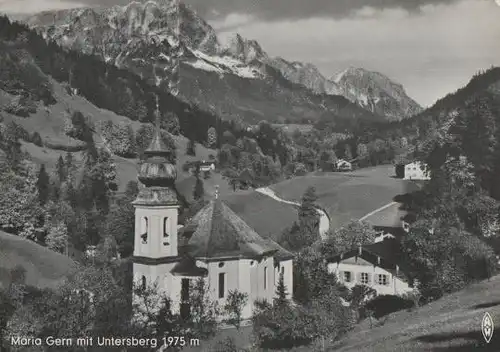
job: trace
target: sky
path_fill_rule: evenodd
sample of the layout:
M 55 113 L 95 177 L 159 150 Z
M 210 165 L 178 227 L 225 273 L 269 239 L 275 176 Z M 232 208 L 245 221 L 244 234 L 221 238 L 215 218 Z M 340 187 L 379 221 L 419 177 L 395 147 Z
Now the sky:
M 325 76 L 330 77 L 350 66 L 359 67 L 380 72 L 403 85 L 409 95 L 422 105 L 429 106 L 438 99 L 466 84 L 475 73 L 492 65 L 500 66 L 500 0 L 471 0 L 184 0 L 215 28 L 222 40 L 236 32 L 248 39 L 256 39 L 269 55 L 282 57 L 291 61 L 309 62 L 315 64 Z M 128 3 L 128 0 L 0 0 L 0 12 L 22 13 L 82 6 L 105 6 Z

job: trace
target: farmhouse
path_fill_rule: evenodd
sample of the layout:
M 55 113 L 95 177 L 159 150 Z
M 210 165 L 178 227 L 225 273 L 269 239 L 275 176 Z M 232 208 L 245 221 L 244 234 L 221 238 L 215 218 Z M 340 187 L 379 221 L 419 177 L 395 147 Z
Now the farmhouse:
M 398 241 L 394 239 L 389 239 L 382 242 L 375 243 L 359 247 L 332 257 L 328 261 L 328 268 L 331 273 L 335 273 L 341 283 L 350 288 L 356 285 L 364 285 L 374 288 L 378 295 L 384 294 L 399 295 L 413 291 L 413 286 L 409 279 L 400 268 L 401 258 L 401 252 Z
M 426 165 L 420 162 L 416 161 L 405 165 L 404 168 L 404 173 L 403 178 L 407 180 L 429 180 L 430 178 L 430 173 L 427 169 Z
M 337 162 L 337 169 L 341 171 L 351 171 L 352 169 L 352 163 L 349 162 L 345 160 L 341 159 L 340 158 Z
M 201 160 L 203 161 L 199 161 L 190 163 L 189 171 L 193 174 L 198 167 L 200 172 L 207 172 L 214 171 L 215 169 L 215 162 L 213 161 L 209 161 Z
M 271 302 L 281 273 L 285 283 L 291 292 L 293 276 L 292 255 L 270 239 L 261 237 L 240 218 L 221 200 L 217 196 L 202 209 L 183 227 L 178 230 L 178 210 L 180 206 L 174 184 L 176 177 L 176 168 L 168 160 L 169 151 L 161 139 L 157 128 L 150 146 L 145 152 L 147 158 L 140 168 L 138 179 L 142 185 L 137 198 L 133 203 L 135 210 L 135 235 L 133 265 L 134 281 L 144 288 L 154 284 L 172 300 L 174 310 L 184 314 L 189 314 L 188 300 L 193 282 L 201 277 L 208 285 L 210 298 L 222 305 L 228 296 L 229 291 L 237 290 L 248 295 L 248 302 L 243 310 L 243 319 L 250 318 L 253 308 L 253 302 L 257 299 L 266 299 Z

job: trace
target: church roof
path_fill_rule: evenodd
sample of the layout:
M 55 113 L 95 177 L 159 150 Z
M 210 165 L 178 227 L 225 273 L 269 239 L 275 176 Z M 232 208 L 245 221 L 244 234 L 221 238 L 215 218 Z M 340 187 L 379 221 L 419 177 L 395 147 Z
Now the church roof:
M 171 152 L 170 150 L 163 141 L 161 137 L 161 133 L 160 129 L 158 125 L 156 125 L 154 130 L 153 137 L 148 148 L 144 151 L 144 154 L 149 155 L 167 155 Z
M 196 265 L 196 260 L 193 258 L 188 256 L 184 256 L 173 268 L 170 272 L 174 275 L 185 276 L 197 276 L 195 277 L 203 276 L 207 276 L 208 272 L 207 268 L 201 268 Z
M 286 251 L 277 244 L 268 239 L 264 239 L 251 228 L 223 202 L 219 198 L 212 201 L 196 214 L 191 221 L 190 227 L 196 226 L 195 230 L 185 240 L 183 252 L 195 258 L 221 258 L 228 257 L 253 258 L 269 254 L 286 255 Z

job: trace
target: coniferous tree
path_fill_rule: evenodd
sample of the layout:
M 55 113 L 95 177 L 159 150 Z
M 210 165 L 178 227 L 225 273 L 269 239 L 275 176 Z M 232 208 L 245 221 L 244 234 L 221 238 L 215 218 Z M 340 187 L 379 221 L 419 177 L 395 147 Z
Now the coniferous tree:
M 67 152 L 64 159 L 64 164 L 66 172 L 66 177 L 71 176 L 74 171 L 75 168 L 73 154 L 69 152 Z
M 42 164 L 38 174 L 37 183 L 36 183 L 38 191 L 38 198 L 41 205 L 43 205 L 47 202 L 50 192 L 50 180 L 48 175 L 45 169 L 45 165 L 43 164 Z
M 204 187 L 203 182 L 199 176 L 197 178 L 196 176 L 196 181 L 194 189 L 193 197 L 196 201 L 201 200 L 204 196 Z
M 57 179 L 59 183 L 63 183 L 66 179 L 67 175 L 67 171 L 66 173 L 67 167 L 65 161 L 64 161 L 62 156 L 59 156 L 55 168 L 55 172 Z
M 287 289 L 284 282 L 284 277 L 283 272 L 280 272 L 278 284 L 276 288 L 276 296 L 277 296 L 274 300 L 274 304 L 277 305 L 281 305 L 286 304 L 288 303 L 287 294 L 288 294 Z

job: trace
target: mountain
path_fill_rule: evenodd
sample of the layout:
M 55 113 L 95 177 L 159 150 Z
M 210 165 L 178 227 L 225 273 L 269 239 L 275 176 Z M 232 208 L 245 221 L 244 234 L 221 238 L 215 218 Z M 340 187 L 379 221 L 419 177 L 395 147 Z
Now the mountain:
M 135 1 L 126 6 L 116 6 L 109 8 L 88 8 L 45 12 L 26 18 L 26 23 L 48 39 L 52 39 L 64 47 L 95 55 L 107 62 L 128 70 L 142 77 L 173 86 L 179 81 L 177 88 L 182 99 L 224 118 L 253 124 L 263 120 L 282 123 L 298 122 L 307 123 L 329 115 L 331 119 L 346 119 L 359 118 L 367 120 L 384 120 L 383 116 L 368 111 L 338 95 L 333 83 L 325 83 L 328 88 L 325 92 L 308 88 L 315 79 L 309 75 L 320 73 L 304 70 L 306 78 L 295 79 L 270 58 L 256 41 L 247 40 L 238 35 L 221 44 L 214 30 L 187 5 L 180 3 L 178 14 L 170 0 L 142 2 Z M 180 22 L 180 32 L 175 29 Z
M 292 82 L 303 85 L 318 94 L 338 95 L 342 95 L 342 91 L 336 83 L 323 76 L 316 66 L 310 63 L 290 62 L 282 58 L 278 57 L 269 60 L 269 64 L 279 70 L 284 76 L 286 78 Z
M 350 67 L 336 76 L 333 80 L 337 85 L 340 90 L 339 94 L 341 94 L 351 101 L 356 103 L 374 113 L 385 116 L 389 119 L 397 121 L 417 114 L 423 110 L 420 105 L 407 95 L 402 85 L 393 81 L 381 73 L 369 71 L 361 68 L 356 68 Z

